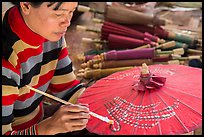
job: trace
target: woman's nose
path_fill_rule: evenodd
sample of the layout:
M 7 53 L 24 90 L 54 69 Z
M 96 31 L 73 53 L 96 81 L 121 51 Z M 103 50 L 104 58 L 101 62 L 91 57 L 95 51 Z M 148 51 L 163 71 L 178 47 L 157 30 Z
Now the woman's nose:
M 72 16 L 65 16 L 62 21 L 61 24 L 63 27 L 69 27 L 71 23 L 71 20 Z

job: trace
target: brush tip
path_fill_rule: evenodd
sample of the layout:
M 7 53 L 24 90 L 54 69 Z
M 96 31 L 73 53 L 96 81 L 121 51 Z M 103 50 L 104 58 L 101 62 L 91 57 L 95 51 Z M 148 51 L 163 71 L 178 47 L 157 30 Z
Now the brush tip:
M 109 124 L 114 124 L 114 122 L 115 121 L 111 120 L 110 119 Z

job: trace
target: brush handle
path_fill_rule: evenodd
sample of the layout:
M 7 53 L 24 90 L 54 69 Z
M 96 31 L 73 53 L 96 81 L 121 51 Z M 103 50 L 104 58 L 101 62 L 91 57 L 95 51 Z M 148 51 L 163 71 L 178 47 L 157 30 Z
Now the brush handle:
M 61 99 L 49 94 L 39 90 L 31 87 L 27 85 L 26 86 L 26 87 L 38 93 L 50 98 L 57 101 L 66 105 L 70 105 L 73 103 L 70 103 Z M 108 118 L 106 117 L 104 117 L 92 112 L 88 113 L 94 117 L 99 118 L 99 119 L 108 123 L 112 123 L 112 120 L 103 120 Z
M 71 103 L 68 102 L 59 98 L 44 92 L 37 89 L 31 87 L 27 85 L 25 86 L 32 90 L 38 93 L 50 98 L 57 101 L 66 105 L 70 105 Z

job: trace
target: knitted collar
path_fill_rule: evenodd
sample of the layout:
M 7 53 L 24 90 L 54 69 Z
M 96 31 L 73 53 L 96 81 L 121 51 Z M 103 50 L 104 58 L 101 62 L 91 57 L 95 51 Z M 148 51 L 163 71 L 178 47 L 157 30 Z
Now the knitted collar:
M 28 27 L 24 21 L 22 16 L 18 8 L 19 7 L 14 6 L 10 11 L 8 17 L 8 23 L 9 23 L 11 28 L 13 32 L 17 34 L 19 38 L 28 44 L 34 46 L 38 46 L 44 42 L 47 41 L 45 38 L 34 32 Z

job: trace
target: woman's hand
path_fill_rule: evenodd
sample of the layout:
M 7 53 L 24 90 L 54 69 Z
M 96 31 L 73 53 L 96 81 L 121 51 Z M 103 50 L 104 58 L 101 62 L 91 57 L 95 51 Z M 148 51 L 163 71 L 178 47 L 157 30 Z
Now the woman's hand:
M 73 104 L 69 105 L 62 105 L 54 114 L 54 115 L 44 120 L 38 124 L 38 134 L 47 135 L 51 135 L 60 133 L 64 133 L 69 132 L 81 130 L 85 128 L 89 118 L 90 118 L 89 112 L 89 108 L 87 106 L 79 104 Z

